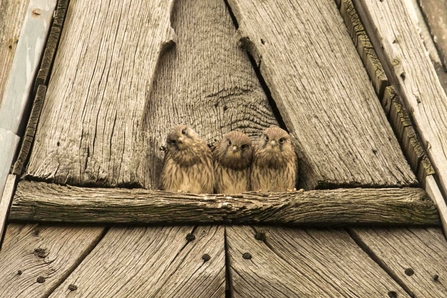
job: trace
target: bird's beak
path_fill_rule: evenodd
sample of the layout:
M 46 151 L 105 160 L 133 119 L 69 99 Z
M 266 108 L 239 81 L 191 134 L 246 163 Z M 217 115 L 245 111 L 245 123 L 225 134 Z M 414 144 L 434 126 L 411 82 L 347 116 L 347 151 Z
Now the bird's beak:
M 183 143 L 184 139 L 183 137 L 179 137 L 178 140 L 179 143 Z
M 275 140 L 272 140 L 270 143 L 272 147 L 275 147 L 277 144 Z
M 232 149 L 233 152 L 235 152 L 239 149 L 238 148 L 237 146 L 233 146 Z

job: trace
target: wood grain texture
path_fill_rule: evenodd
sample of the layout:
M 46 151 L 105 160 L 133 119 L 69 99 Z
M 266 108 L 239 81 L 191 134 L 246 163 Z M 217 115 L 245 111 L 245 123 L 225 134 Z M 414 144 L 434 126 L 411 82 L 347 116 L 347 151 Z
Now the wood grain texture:
M 36 75 L 50 26 L 54 9 L 56 4 L 56 0 L 46 0 L 42 1 L 32 0 L 29 3 L 21 31 L 14 58 L 3 94 L 3 98 L 0 107 L 0 127 L 11 131 L 15 134 L 19 134 L 20 128 L 22 124 L 22 118 L 26 111 L 33 82 Z
M 54 225 L 50 226 L 33 224 L 22 225 L 14 224 L 9 224 L 7 228 L 3 246 L 0 255 L 0 270 L 2 274 L 0 281 L 0 297 L 21 297 L 25 298 L 32 297 L 48 297 L 52 290 L 63 281 L 66 277 L 92 249 L 102 236 L 103 228 L 95 227 L 66 227 Z
M 225 297 L 225 268 L 224 231 L 223 227 L 184 227 L 111 228 L 99 244 L 64 282 L 54 292 L 50 297 L 153 297 Z M 195 240 L 189 242 L 185 239 L 188 233 L 195 235 Z M 202 258 L 204 254 L 208 254 L 211 258 L 206 262 Z M 69 284 L 78 287 L 75 291 L 69 291 Z
M 412 228 L 410 229 L 394 229 L 355 229 L 354 234 L 367 248 L 374 257 L 406 286 L 414 295 L 414 297 L 444 297 L 447 290 L 447 243 L 441 229 L 437 228 L 421 229 Z M 438 279 L 434 276 L 438 274 Z
M 3 236 L 6 229 L 6 223 L 7 217 L 11 203 L 13 198 L 17 176 L 15 175 L 8 175 L 7 178 L 4 189 L 1 193 L 0 200 L 0 248 L 1 250 L 3 240 Z
M 98 2 L 93 8 L 89 1 L 72 1 L 69 6 L 44 105 L 34 147 L 29 164 L 29 172 L 38 177 L 63 182 L 115 185 L 131 181 L 138 164 L 136 160 L 144 152 L 138 140 L 146 101 L 146 96 L 152 82 L 159 56 L 169 44 L 173 42 L 174 34 L 169 22 L 172 1 L 107 2 Z
M 19 38 L 29 1 L 26 0 L 18 2 L 6 0 L 1 0 L 0 3 L 1 10 L 0 11 L 0 65 L 2 66 L 0 69 L 0 106 L 2 101 L 7 81 L 12 65 Z
M 146 1 L 127 3 L 123 6 L 121 0 L 92 7 L 90 1 L 78 1 L 70 3 L 52 75 L 27 174 L 34 177 L 64 184 L 107 186 L 139 186 L 151 189 L 157 189 L 163 154 L 159 149 L 165 142 L 166 134 L 173 124 L 185 123 L 191 125 L 206 141 L 213 142 L 231 129 L 240 129 L 253 135 L 272 124 L 276 123 L 260 84 L 245 52 L 239 48 L 234 37 L 236 31 L 223 1 L 177 1 L 171 12 L 172 1 Z M 172 43 L 174 29 L 176 34 L 176 46 L 165 52 Z
M 10 220 L 27 220 L 65 222 L 128 223 L 179 224 L 232 223 L 237 224 L 262 223 L 295 225 L 300 224 L 328 225 L 349 224 L 405 224 L 424 225 L 439 224 L 439 216 L 436 207 L 423 190 L 414 188 L 366 189 L 358 188 L 352 189 L 321 190 L 301 192 L 288 192 L 264 194 L 253 192 L 235 196 L 217 195 L 202 195 L 173 193 L 140 189 L 109 189 L 59 186 L 40 182 L 21 181 L 18 185 L 10 212 Z
M 361 250 L 344 230 L 308 230 L 281 228 L 261 227 L 252 228 L 247 226 L 237 227 L 233 226 L 226 229 L 231 279 L 233 292 L 233 297 L 378 297 L 387 297 L 391 291 L 397 293 L 397 297 L 407 297 L 401 287 Z M 247 259 L 242 256 L 246 253 L 250 253 L 252 259 Z M 259 239 L 265 238 L 261 240 L 254 239 L 257 233 Z
M 447 139 L 443 136 L 447 135 L 447 97 L 439 82 L 433 66 L 408 12 L 402 0 L 394 1 L 373 1 L 355 0 L 354 3 L 383 65 L 387 72 L 388 77 L 396 88 L 412 118 L 439 179 L 441 189 L 446 193 L 447 187 Z
M 414 185 L 416 180 L 404 158 L 375 94 L 365 70 L 333 1 L 303 1 L 282 3 L 269 1 L 260 3 L 253 0 L 229 0 L 231 7 L 238 21 L 242 41 L 260 66 L 261 73 L 269 87 L 283 119 L 293 137 L 300 154 L 305 189 L 333 185 L 383 186 Z

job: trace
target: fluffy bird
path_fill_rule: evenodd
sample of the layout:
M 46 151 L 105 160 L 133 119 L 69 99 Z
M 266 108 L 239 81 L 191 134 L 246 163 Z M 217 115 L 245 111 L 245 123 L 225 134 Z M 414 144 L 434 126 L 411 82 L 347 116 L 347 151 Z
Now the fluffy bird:
M 179 125 L 172 128 L 167 136 L 164 161 L 161 176 L 161 188 L 165 190 L 174 191 L 178 191 L 194 193 L 212 193 L 214 188 L 214 173 L 212 153 L 205 141 L 203 141 L 193 129 L 185 125 Z
M 250 184 L 249 180 L 250 176 L 250 170 L 253 153 L 253 148 L 251 140 L 246 134 L 237 131 L 233 131 L 226 134 L 216 145 L 213 149 L 214 164 L 216 184 L 215 189 L 217 193 L 236 194 L 250 190 Z
M 289 134 L 284 130 L 276 126 L 273 126 L 264 130 L 256 145 L 251 171 L 251 188 L 255 191 L 280 191 L 293 190 L 295 187 L 298 169 L 298 160 L 293 146 L 291 142 Z

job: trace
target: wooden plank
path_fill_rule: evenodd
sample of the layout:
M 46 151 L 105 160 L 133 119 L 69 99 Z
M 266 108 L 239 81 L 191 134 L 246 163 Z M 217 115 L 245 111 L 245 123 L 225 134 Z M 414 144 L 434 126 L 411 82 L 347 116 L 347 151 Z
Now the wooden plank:
M 2 274 L 0 281 L 0 297 L 47 297 L 53 290 L 58 285 L 65 279 L 93 248 L 101 238 L 104 229 L 100 227 L 67 227 L 54 225 L 50 226 L 33 224 L 10 224 L 7 228 L 3 246 L 0 255 L 0 270 Z
M 304 188 L 326 187 L 332 185 L 385 186 L 414 185 L 416 180 L 404 158 L 397 141 L 379 103 L 358 55 L 333 1 L 303 1 L 282 3 L 271 1 L 260 3 L 254 0 L 228 0 L 238 21 L 243 43 L 260 66 L 261 73 L 267 84 L 300 153 L 302 171 L 307 174 L 302 176 Z
M 111 228 L 99 244 L 62 284 L 56 289 L 50 297 L 138 297 L 225 297 L 225 270 L 224 227 L 199 227 L 195 228 L 183 226 L 179 227 L 116 228 Z M 186 240 L 188 234 L 195 235 L 195 240 L 190 241 Z M 205 253 L 211 258 L 206 261 Z M 74 286 L 76 290 L 70 291 Z
M 390 293 L 397 294 L 397 297 L 407 297 L 403 289 L 364 252 L 357 245 L 344 230 L 307 230 L 265 227 L 259 228 L 253 228 L 245 226 L 239 227 L 227 227 L 227 239 L 233 297 L 394 297 Z
M 0 106 L 2 101 L 6 84 L 12 65 L 24 19 L 29 2 L 28 0 L 18 2 L 10 1 L 1 1 L 0 20 L 0 65 L 2 66 L 0 69 Z
M 15 175 L 8 175 L 2 195 L 0 198 L 0 249 L 1 249 L 4 233 L 6 229 L 6 221 L 11 202 L 14 194 L 15 184 L 17 176 Z
M 376 229 L 356 229 L 353 231 L 354 235 L 361 244 L 376 261 L 400 282 L 409 292 L 414 297 L 444 297 L 447 290 L 447 257 L 446 253 L 447 249 L 447 245 L 441 229 L 437 228 L 420 229 L 416 228 L 406 229 L 398 229 L 394 228 L 386 229 Z
M 37 178 L 63 184 L 109 186 L 138 186 L 150 189 L 157 189 L 163 154 L 159 149 L 165 142 L 166 133 L 173 125 L 184 122 L 190 125 L 210 143 L 231 129 L 240 129 L 253 135 L 276 122 L 265 95 L 247 56 L 237 45 L 234 38 L 235 29 L 224 2 L 219 0 L 177 1 L 171 11 L 172 1 L 147 1 L 131 2 L 113 1 L 109 3 L 99 2 L 92 7 L 91 0 L 70 2 L 36 138 L 36 145 L 31 155 L 27 175 Z M 174 29 L 177 35 L 175 47 L 168 48 L 173 45 Z
M 3 189 L 6 182 L 7 177 L 10 172 L 12 163 L 15 156 L 20 139 L 19 137 L 10 131 L 0 128 L 0 193 L 3 193 Z
M 443 136 L 447 135 L 447 98 L 437 78 L 436 73 L 406 8 L 402 0 L 396 1 L 373 1 L 355 0 L 356 7 L 368 33 L 390 79 L 400 95 L 416 126 L 419 134 L 429 157 L 437 174 L 442 191 L 446 194 L 447 188 L 447 140 Z
M 426 189 L 427 193 L 436 205 L 438 209 L 440 216 L 441 223 L 445 234 L 446 236 L 447 228 L 447 206 L 437 183 L 434 177 L 434 175 L 431 175 L 426 177 Z
M 295 225 L 300 224 L 328 225 L 349 224 L 412 224 L 416 225 L 439 224 L 439 216 L 436 207 L 423 190 L 415 188 L 366 189 L 362 188 L 271 193 L 265 194 L 253 192 L 235 196 L 217 195 L 204 195 L 173 193 L 140 189 L 110 189 L 62 186 L 40 182 L 21 181 L 18 185 L 10 212 L 9 220 L 26 220 L 60 222 L 133 223 L 157 224 L 178 223 L 230 223 L 237 224 L 262 223 Z
M 30 0 L 15 53 L 13 62 L 5 89 L 0 108 L 0 127 L 11 131 L 15 134 L 19 134 L 20 127 L 22 124 L 22 118 L 26 110 L 29 96 L 40 61 L 56 3 L 56 0 L 46 0 L 42 1 Z

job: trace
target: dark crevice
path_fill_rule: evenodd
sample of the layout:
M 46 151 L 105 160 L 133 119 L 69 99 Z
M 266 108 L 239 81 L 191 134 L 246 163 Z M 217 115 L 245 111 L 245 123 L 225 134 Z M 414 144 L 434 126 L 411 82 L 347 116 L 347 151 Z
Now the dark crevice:
M 345 229 L 347 232 L 358 246 L 375 262 L 399 285 L 400 285 L 405 292 L 407 292 L 410 297 L 415 297 L 415 295 L 411 290 L 400 277 L 379 258 L 372 250 L 357 234 L 352 228 L 349 227 Z M 390 289 L 391 293 L 393 289 Z
M 271 110 L 277 121 L 279 126 L 289 132 L 284 122 L 279 109 L 278 108 L 274 99 L 273 98 L 269 87 L 265 81 L 260 69 L 261 61 L 257 62 L 255 58 L 249 51 L 246 51 L 247 55 L 252 66 L 255 72 L 261 86 L 267 98 Z M 238 31 L 239 24 L 235 15 L 230 5 L 227 0 L 224 0 L 226 6 L 234 26 Z M 265 43 L 262 39 L 260 43 Z
M 225 297 L 228 298 L 232 298 L 233 296 L 233 290 L 232 281 L 231 270 L 229 253 L 228 238 L 227 240 L 226 226 L 224 229 L 224 238 L 225 258 L 225 271 L 226 269 L 225 276 L 226 283 L 225 290 Z

